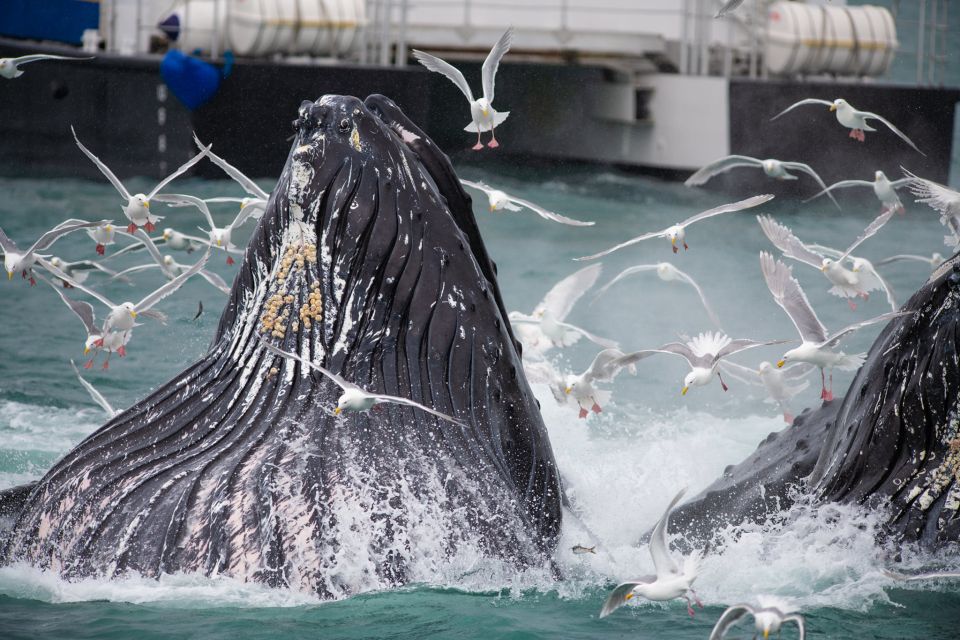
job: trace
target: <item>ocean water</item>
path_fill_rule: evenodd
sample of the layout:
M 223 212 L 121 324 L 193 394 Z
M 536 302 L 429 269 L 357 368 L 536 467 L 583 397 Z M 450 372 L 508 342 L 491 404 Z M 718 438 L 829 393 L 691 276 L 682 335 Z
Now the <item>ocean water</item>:
M 660 604 L 640 601 L 601 621 L 597 616 L 608 589 L 619 580 L 652 572 L 650 554 L 635 540 L 658 519 L 669 499 L 684 485 L 695 494 L 752 451 L 767 434 L 784 427 L 779 411 L 749 386 L 731 379 L 726 394 L 717 383 L 679 395 L 686 366 L 679 359 L 656 357 L 640 362 L 636 375 L 621 374 L 603 413 L 580 421 L 575 405 L 559 406 L 545 387 L 535 387 L 569 496 L 590 533 L 569 521 L 556 556 L 565 578 L 556 582 L 547 571 L 519 572 L 475 558 L 432 572 L 429 580 L 397 590 L 366 593 L 339 602 L 321 602 L 309 594 L 192 575 L 69 582 L 23 565 L 0 568 L 0 638 L 665 638 L 705 638 L 725 606 L 769 593 L 787 599 L 805 614 L 811 638 L 958 638 L 960 583 L 895 584 L 880 572 L 894 552 L 902 553 L 907 569 L 932 565 L 958 567 L 956 556 L 922 557 L 910 549 L 889 549 L 875 541 L 879 516 L 849 507 L 795 507 L 787 520 L 725 531 L 725 544 L 704 560 L 695 588 L 706 606 L 691 620 L 682 601 Z M 571 228 L 546 222 L 528 212 L 490 214 L 482 201 L 475 208 L 488 248 L 499 265 L 500 283 L 508 308 L 528 312 L 554 282 L 583 266 L 571 260 L 733 199 L 720 193 L 589 167 L 466 166 L 458 167 L 465 177 L 481 179 L 570 216 L 597 221 L 595 228 Z M 36 479 L 59 457 L 106 420 L 73 376 L 68 360 L 83 361 L 83 327 L 42 282 L 35 289 L 19 278 L 0 286 L 0 489 Z M 805 240 L 843 247 L 880 211 L 870 191 L 845 197 L 843 213 L 826 202 L 780 198 L 753 211 L 729 214 L 691 227 L 686 252 L 673 256 L 666 241 L 651 240 L 606 257 L 600 285 L 630 265 L 668 260 L 694 277 L 702 286 L 730 336 L 763 339 L 794 338 L 794 328 L 769 296 L 758 267 L 758 251 L 771 248 L 755 220 L 755 213 L 772 213 Z M 99 360 L 85 375 L 118 409 L 128 406 L 194 360 L 211 339 L 225 297 L 198 278 L 161 305 L 169 324 L 148 323 L 138 329 L 125 358 L 113 358 L 105 372 Z M 626 350 L 654 347 L 677 336 L 712 329 L 692 289 L 643 274 L 617 285 L 598 299 L 588 291 L 568 320 L 618 342 Z M 23 245 L 66 216 L 119 219 L 118 200 L 107 182 L 0 179 L 0 227 Z M 908 208 L 857 252 L 875 261 L 892 254 L 946 252 L 935 213 L 904 198 Z M 797 264 L 794 268 L 825 325 L 834 329 L 888 310 L 882 295 L 874 294 L 854 311 L 828 291 L 819 271 Z M 883 270 L 901 303 L 928 277 L 930 269 L 920 263 L 898 263 Z M 91 277 L 109 296 L 124 299 L 163 283 L 159 273 L 138 275 L 133 286 Z M 561 369 L 583 371 L 598 349 L 583 341 L 550 357 Z M 200 196 L 240 195 L 227 181 L 183 180 L 175 189 Z M 78 233 L 56 244 L 51 252 L 69 259 L 93 256 L 93 243 Z M 203 218 L 189 209 L 167 209 L 162 225 L 192 232 Z M 749 367 L 779 356 L 777 348 L 761 348 L 736 359 Z M 793 402 L 797 412 L 818 402 L 818 381 L 812 376 L 810 387 Z M 849 341 L 848 351 L 866 350 L 878 330 L 865 330 Z M 597 543 L 598 555 L 573 556 L 572 545 Z M 230 281 L 235 269 L 214 256 L 212 267 Z M 761 194 L 767 184 L 760 174 L 743 174 Z M 841 394 L 852 375 L 837 373 L 834 390 Z M 234 211 L 227 206 L 214 212 L 219 221 L 228 222 Z M 746 624 L 728 637 L 752 637 L 752 627 Z M 145 258 L 117 259 L 118 266 L 130 266 Z M 128 187 L 147 190 L 151 185 L 135 179 Z M 205 313 L 192 321 L 201 300 Z M 234 239 L 241 245 L 250 228 Z

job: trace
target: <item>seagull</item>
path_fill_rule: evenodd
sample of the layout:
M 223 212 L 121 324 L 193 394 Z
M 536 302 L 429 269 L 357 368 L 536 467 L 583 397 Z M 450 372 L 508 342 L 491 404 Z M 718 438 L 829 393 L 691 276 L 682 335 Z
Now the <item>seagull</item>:
M 720 8 L 715 15 L 715 19 L 718 18 L 724 17 L 734 11 L 742 4 L 744 0 L 727 0 Z
M 824 369 L 829 369 L 856 370 L 864 361 L 865 354 L 850 355 L 833 350 L 843 338 L 862 327 L 903 315 L 899 312 L 890 312 L 865 321 L 853 324 L 829 335 L 812 308 L 798 281 L 792 276 L 792 268 L 773 258 L 769 253 L 761 252 L 760 257 L 761 268 L 768 287 L 776 302 L 788 315 L 800 334 L 801 345 L 786 352 L 777 363 L 778 368 L 782 368 L 786 362 L 807 362 L 820 368 L 822 384 L 821 399 L 828 401 L 833 399 L 832 389 L 827 389 Z
M 601 413 L 602 409 L 600 402 L 606 403 L 609 399 L 611 392 L 595 388 L 594 382 L 612 382 L 622 369 L 626 367 L 630 369 L 632 374 L 636 372 L 635 366 L 636 362 L 655 353 L 654 351 L 642 351 L 626 354 L 617 349 L 605 349 L 597 354 L 589 368 L 582 374 L 568 376 L 564 393 L 574 397 L 579 405 L 579 418 L 586 419 L 588 412 L 584 405 L 589 406 L 594 413 Z
M 811 104 L 827 105 L 831 111 L 835 111 L 838 122 L 851 130 L 849 137 L 861 142 L 865 141 L 865 131 L 877 131 L 866 122 L 870 119 L 877 120 L 886 126 L 894 133 L 922 155 L 926 155 L 902 132 L 886 119 L 872 112 L 859 111 L 842 98 L 838 98 L 832 102 L 820 99 L 805 99 L 795 103 L 772 118 L 771 121 L 775 120 L 799 106 Z
M 930 572 L 915 574 L 908 574 L 886 570 L 882 570 L 883 574 L 889 578 L 901 581 L 917 581 L 960 578 L 960 571 L 952 571 Z
M 711 320 L 717 327 L 721 326 L 718 318 L 708 302 L 700 286 L 694 281 L 692 277 L 667 262 L 661 262 L 654 264 L 646 264 L 638 265 L 625 269 L 612 280 L 601 288 L 596 295 L 595 299 L 604 293 L 612 286 L 619 281 L 634 274 L 651 271 L 655 271 L 658 277 L 665 282 L 682 282 L 691 285 L 697 293 L 703 306 Z
M 701 333 L 685 343 L 675 342 L 666 344 L 652 351 L 658 353 L 666 353 L 683 357 L 692 369 L 684 378 L 681 395 L 685 395 L 692 386 L 706 386 L 716 374 L 722 388 L 725 392 L 729 388 L 723 380 L 719 367 L 720 361 L 726 357 L 744 350 L 760 346 L 783 344 L 783 340 L 760 342 L 747 339 L 732 339 L 719 331 Z
M 491 187 L 482 182 L 477 182 L 461 179 L 463 185 L 482 191 L 488 196 L 490 212 L 499 211 L 506 209 L 510 211 L 519 211 L 523 208 L 527 208 L 535 212 L 542 218 L 563 224 L 574 226 L 591 226 L 595 224 L 591 221 L 585 222 L 566 217 L 547 210 L 527 200 L 511 196 L 500 190 Z
M 70 362 L 77 377 L 81 384 L 87 391 L 91 397 L 104 411 L 110 419 L 121 413 L 113 407 L 100 392 L 90 383 L 82 377 L 73 360 L 71 358 Z
M 45 54 L 32 54 L 19 57 L 11 58 L 0 58 L 0 76 L 9 79 L 17 78 L 23 75 L 24 71 L 18 66 L 44 60 L 66 60 L 71 61 L 90 60 L 94 57 L 73 57 Z
M 685 239 L 685 228 L 695 223 L 720 214 L 742 210 L 760 205 L 774 198 L 772 194 L 765 194 L 752 197 L 735 203 L 727 204 L 699 213 L 683 221 L 660 231 L 645 234 L 619 244 L 609 249 L 593 255 L 578 258 L 575 260 L 592 260 L 609 254 L 620 249 L 651 238 L 668 238 L 671 242 L 673 253 L 678 253 L 677 243 L 680 242 L 685 250 L 688 249 Z
M 895 190 L 907 186 L 912 180 L 908 178 L 901 179 L 894 181 L 890 181 L 883 172 L 878 170 L 875 174 L 875 181 L 857 180 L 845 180 L 833 184 L 803 202 L 808 202 L 826 194 L 832 198 L 831 191 L 838 188 L 861 187 L 871 187 L 883 206 L 883 211 L 892 209 L 899 213 L 904 213 L 904 207 Z
M 171 228 L 165 228 L 162 234 L 162 239 L 169 249 L 191 253 L 197 250 L 201 247 L 207 245 L 207 241 L 197 237 L 184 234 Z
M 583 268 L 554 285 L 529 316 L 513 310 L 508 316 L 525 348 L 524 356 L 541 355 L 553 347 L 568 347 L 583 337 L 604 348 L 619 348 L 616 342 L 596 336 L 581 328 L 565 322 L 566 317 L 583 294 L 595 283 L 601 272 L 602 265 L 596 264 Z
M 737 604 L 726 609 L 717 622 L 709 636 L 709 640 L 722 640 L 731 627 L 748 614 L 753 616 L 757 633 L 754 637 L 760 634 L 767 640 L 772 632 L 779 634 L 783 625 L 788 622 L 794 622 L 799 628 L 799 640 L 804 640 L 805 636 L 804 619 L 795 609 L 780 599 L 768 596 L 757 596 L 759 607 L 755 607 L 748 604 Z
M 49 263 L 56 267 L 78 282 L 85 282 L 91 271 L 99 271 L 115 279 L 120 279 L 125 280 L 122 275 L 110 269 L 105 267 L 97 261 L 90 260 L 66 261 L 56 256 L 49 257 Z M 70 288 L 70 284 L 64 281 L 63 284 L 64 288 Z
M 262 205 L 264 208 L 269 198 L 269 194 L 259 187 L 254 181 L 221 157 L 211 151 L 208 151 L 207 157 L 243 188 L 252 198 L 241 199 L 225 198 L 217 198 L 209 199 L 208 202 L 247 201 L 248 204 Z M 194 141 L 199 150 L 209 149 L 209 146 L 205 147 L 200 141 L 198 137 L 194 133 Z
M 851 266 L 850 271 L 858 276 L 858 287 L 867 292 L 878 290 L 882 290 L 892 311 L 896 311 L 898 308 L 892 287 L 877 271 L 872 262 L 866 258 L 851 255 L 847 255 L 845 259 L 849 261 Z M 830 257 L 837 261 L 841 261 L 843 254 L 839 250 L 816 244 L 809 247 L 819 253 Z
M 105 250 L 106 246 L 111 245 L 115 243 L 115 228 L 111 221 L 87 230 L 88 235 L 96 244 L 96 253 L 101 256 L 105 255 Z
M 797 177 L 789 173 L 789 171 L 800 171 L 809 175 L 819 184 L 822 189 L 826 189 L 826 185 L 815 171 L 808 165 L 804 163 L 771 159 L 762 160 L 748 156 L 738 155 L 728 155 L 713 162 L 703 167 L 690 176 L 683 184 L 688 187 L 701 186 L 715 176 L 737 167 L 749 167 L 760 168 L 769 177 L 779 180 L 797 180 Z M 839 208 L 839 204 L 834 200 L 834 204 Z
M 343 412 L 366 412 L 380 404 L 386 403 L 412 407 L 418 409 L 462 427 L 468 427 L 467 423 L 407 398 L 382 394 L 376 394 L 368 392 L 344 379 L 340 376 L 321 366 L 307 360 L 294 353 L 282 350 L 266 342 L 263 337 L 258 335 L 263 346 L 273 354 L 282 358 L 295 360 L 307 368 L 312 369 L 322 374 L 341 388 L 343 392 L 338 399 L 337 407 L 332 411 L 337 415 Z
M 40 236 L 27 251 L 21 251 L 15 243 L 0 229 L 0 248 L 4 253 L 4 266 L 10 281 L 16 272 L 21 272 L 23 278 L 28 278 L 31 286 L 36 284 L 33 274 L 33 267 L 46 256 L 42 256 L 38 252 L 46 249 L 63 236 L 78 230 L 97 226 L 103 222 L 89 222 L 73 219 L 69 219 L 59 224 Z
M 727 374 L 748 384 L 758 385 L 764 387 L 768 396 L 767 401 L 775 403 L 782 412 L 785 424 L 793 425 L 794 417 L 789 407 L 789 401 L 794 397 L 809 387 L 809 381 L 803 379 L 815 368 L 805 363 L 797 363 L 778 369 L 768 361 L 762 361 L 756 370 L 731 361 L 723 361 L 720 368 Z M 796 385 L 790 384 L 797 381 Z
M 936 252 L 929 256 L 924 256 L 912 254 L 898 254 L 884 259 L 877 262 L 875 266 L 879 267 L 900 261 L 914 261 L 924 263 L 929 265 L 931 270 L 935 270 L 945 260 L 941 253 Z
M 147 232 L 154 232 L 156 223 L 160 218 L 149 211 L 150 202 L 165 186 L 185 172 L 207 155 L 211 147 L 204 148 L 201 152 L 185 163 L 161 182 L 147 195 L 140 193 L 131 195 L 111 170 L 80 142 L 73 127 L 70 127 L 76 142 L 81 150 L 99 169 L 127 203 L 121 208 L 130 222 L 127 229 L 128 233 L 133 233 L 139 226 L 143 226 Z
M 84 292 L 98 300 L 110 309 L 103 326 L 104 336 L 109 331 L 128 331 L 133 329 L 137 317 L 141 315 L 162 321 L 166 319 L 163 313 L 152 310 L 152 307 L 177 290 L 191 277 L 203 269 L 209 257 L 208 252 L 191 267 L 136 303 L 128 301 L 118 304 L 112 302 L 102 294 L 88 288 L 72 279 L 61 271 L 50 265 L 46 268 L 54 275 L 68 282 L 79 290 Z
M 241 210 L 231 223 L 222 227 L 216 225 L 206 203 L 202 200 L 193 196 L 182 194 L 157 195 L 156 200 L 176 207 L 183 206 L 194 206 L 202 212 L 211 228 L 207 230 L 209 237 L 207 243 L 212 247 L 226 251 L 227 255 L 226 263 L 232 266 L 235 262 L 229 252 L 237 252 L 238 248 L 232 244 L 231 236 L 234 231 L 244 224 L 254 211 L 254 207 L 247 207 Z
M 84 301 L 73 300 L 65 295 L 61 289 L 42 276 L 37 275 L 50 285 L 57 293 L 61 299 L 82 322 L 87 334 L 84 345 L 84 355 L 88 355 L 92 351 L 98 352 L 102 350 L 107 352 L 107 357 L 103 365 L 103 369 L 108 369 L 110 355 L 115 352 L 121 357 L 126 357 L 125 345 L 130 341 L 132 331 L 109 331 L 105 333 L 97 322 L 92 305 Z M 96 352 L 84 365 L 85 370 L 93 367 L 96 356 Z
M 952 234 L 944 237 L 945 246 L 954 247 L 960 243 L 960 193 L 937 183 L 920 177 L 904 169 L 905 176 L 910 179 L 910 191 L 917 197 L 917 201 L 928 205 L 940 214 L 940 222 L 949 229 Z
M 134 266 L 126 269 L 115 275 L 113 279 L 122 278 L 129 274 L 157 268 L 161 269 L 161 271 L 168 280 L 171 280 L 187 271 L 191 267 L 178 262 L 170 255 L 165 255 L 160 258 L 160 262 L 156 263 Z M 223 278 L 216 273 L 202 268 L 197 274 L 205 280 L 211 285 L 223 293 L 229 295 L 231 290 Z
M 639 596 L 655 601 L 664 601 L 683 597 L 687 602 L 687 611 L 692 618 L 695 614 L 688 593 L 692 595 L 698 607 L 703 607 L 691 586 L 698 573 L 699 557 L 695 554 L 685 557 L 682 570 L 671 556 L 667 539 L 667 529 L 670 513 L 686 491 L 685 487 L 675 496 L 652 531 L 649 546 L 655 569 L 656 576 L 646 576 L 620 584 L 610 593 L 601 610 L 599 618 L 608 616 L 635 596 Z
M 462 73 L 450 64 L 437 57 L 415 49 L 411 52 L 415 58 L 430 71 L 441 73 L 454 83 L 466 97 L 470 104 L 472 122 L 464 130 L 477 133 L 479 137 L 472 150 L 482 150 L 481 131 L 491 131 L 490 148 L 497 148 L 499 144 L 496 139 L 494 129 L 508 117 L 510 112 L 498 112 L 493 108 L 495 79 L 496 73 L 501 60 L 510 48 L 513 32 L 512 26 L 506 31 L 492 48 L 482 66 L 482 78 L 483 96 L 475 100 L 468 84 Z
M 789 228 L 768 216 L 758 216 L 757 219 L 765 234 L 770 240 L 785 256 L 819 269 L 833 286 L 828 292 L 847 300 L 850 307 L 855 310 L 856 306 L 851 299 L 858 297 L 867 299 L 871 290 L 883 288 L 879 276 L 871 277 L 868 273 L 865 277 L 844 267 L 843 263 L 860 244 L 877 233 L 894 214 L 894 210 L 886 210 L 870 223 L 861 235 L 842 253 L 835 259 L 829 258 L 815 251 L 809 246 L 800 241 Z

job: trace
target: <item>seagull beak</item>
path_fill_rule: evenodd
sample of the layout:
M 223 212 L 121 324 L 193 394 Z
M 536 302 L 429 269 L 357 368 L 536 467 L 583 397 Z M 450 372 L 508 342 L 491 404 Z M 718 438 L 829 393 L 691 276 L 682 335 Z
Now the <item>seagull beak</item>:
M 138 315 L 136 311 L 130 311 L 130 314 L 133 319 L 136 319 L 137 315 Z
M 628 601 L 633 598 L 634 594 L 631 592 L 624 597 L 624 601 Z
M 221 247 L 222 245 L 222 240 L 218 239 L 216 244 L 217 244 L 218 247 Z
M 836 111 L 837 108 L 835 104 L 831 104 L 830 108 L 828 109 L 832 112 Z
M 8 280 L 12 280 L 13 276 L 13 272 L 12 271 L 8 271 Z
M 688 386 L 684 386 L 681 391 L 681 395 L 686 395 L 687 391 L 688 393 L 689 388 Z
M 482 112 L 484 116 L 484 117 L 488 117 L 489 113 L 489 112 L 488 108 L 484 108 Z
M 769 634 L 769 629 L 765 629 L 763 633 L 764 640 L 768 640 Z
M 786 360 L 782 359 L 777 362 L 777 366 L 778 368 L 782 368 L 784 365 Z
M 334 410 L 334 414 L 337 415 L 339 415 L 342 411 L 341 407 L 337 406 Z
M 105 226 L 105 230 L 109 233 L 110 233 L 114 230 L 113 229 L 112 225 L 109 225 L 109 224 Z
M 569 386 L 565 388 L 565 394 L 569 395 L 572 391 L 572 387 L 569 387 Z
M 672 238 L 671 241 L 672 246 L 676 247 L 676 238 Z
M 165 231 L 164 231 L 162 235 L 162 239 L 167 240 L 168 240 L 170 235 L 169 232 Z
M 144 208 L 150 209 L 150 205 L 149 201 L 145 201 L 143 204 Z
M 827 269 L 827 267 L 825 266 L 821 266 L 821 271 L 825 273 Z
M 83 354 L 86 355 L 88 354 L 90 350 L 89 346 L 85 346 Z
M 490 204 L 489 207 L 489 211 L 492 212 L 495 210 L 495 206 L 492 204 Z

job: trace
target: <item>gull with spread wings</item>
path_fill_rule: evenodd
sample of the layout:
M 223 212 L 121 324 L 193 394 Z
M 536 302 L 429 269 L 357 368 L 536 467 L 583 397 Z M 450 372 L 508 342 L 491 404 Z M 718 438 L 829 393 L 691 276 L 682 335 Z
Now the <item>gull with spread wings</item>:
M 529 209 L 545 219 L 563 224 L 574 226 L 591 226 L 596 223 L 589 221 L 581 221 L 563 216 L 545 209 L 530 201 L 507 194 L 501 190 L 495 189 L 482 182 L 477 182 L 461 179 L 461 183 L 468 187 L 482 191 L 488 198 L 490 212 L 506 210 L 517 212 L 525 208 Z
M 663 282 L 683 282 L 694 288 L 711 321 L 719 328 L 721 323 L 708 301 L 701 287 L 689 275 L 667 262 L 659 262 L 661 263 L 636 265 L 625 269 L 612 280 L 601 288 L 596 295 L 595 300 L 615 284 L 623 279 L 638 273 L 654 271 Z
M 795 608 L 786 602 L 777 598 L 769 596 L 757 596 L 758 607 L 743 603 L 731 606 L 725 610 L 711 632 L 708 640 L 722 640 L 733 625 L 749 614 L 753 617 L 756 631 L 755 638 L 760 635 L 767 640 L 772 632 L 779 634 L 783 625 L 788 622 L 792 622 L 797 625 L 799 632 L 799 640 L 805 640 L 805 629 L 804 618 L 796 612 Z
M 825 194 L 832 198 L 831 191 L 839 188 L 862 187 L 871 187 L 883 207 L 883 211 L 892 209 L 899 213 L 903 213 L 904 207 L 900 199 L 896 193 L 896 189 L 906 186 L 912 181 L 908 178 L 901 179 L 894 181 L 890 181 L 883 172 L 878 170 L 875 174 L 875 181 L 857 180 L 845 180 L 836 182 L 803 202 L 809 202 Z
M 568 376 L 564 392 L 574 398 L 579 406 L 579 416 L 582 420 L 587 417 L 588 412 L 585 406 L 590 406 L 593 413 L 601 413 L 602 408 L 600 403 L 606 404 L 611 395 L 609 391 L 596 388 L 594 382 L 612 382 L 623 368 L 629 368 L 632 374 L 636 372 L 635 363 L 641 359 L 653 355 L 656 351 L 642 351 L 626 354 L 617 349 L 605 349 L 597 354 L 590 366 L 584 373 L 578 375 L 574 374 Z
M 868 124 L 867 120 L 877 120 L 883 124 L 915 150 L 923 155 L 926 155 L 915 145 L 911 139 L 890 122 L 881 116 L 871 112 L 857 110 L 845 100 L 841 98 L 831 101 L 810 98 L 798 101 L 770 119 L 775 120 L 797 107 L 814 104 L 828 106 L 831 112 L 836 112 L 836 117 L 839 123 L 845 127 L 851 129 L 849 137 L 861 142 L 865 141 L 865 131 L 877 131 Z
M 762 169 L 768 177 L 779 180 L 798 180 L 797 176 L 793 175 L 789 171 L 800 171 L 812 177 L 823 190 L 827 188 L 825 184 L 820 177 L 809 165 L 800 162 L 784 161 L 773 159 L 761 159 L 740 155 L 728 155 L 704 166 L 689 177 L 684 183 L 687 187 L 701 186 L 715 176 L 736 168 L 747 167 Z M 839 208 L 839 204 L 834 200 L 834 204 Z

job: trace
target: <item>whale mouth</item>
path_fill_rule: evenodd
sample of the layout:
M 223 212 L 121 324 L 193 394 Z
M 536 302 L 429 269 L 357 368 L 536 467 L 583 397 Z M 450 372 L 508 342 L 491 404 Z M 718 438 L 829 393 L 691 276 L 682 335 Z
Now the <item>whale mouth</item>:
M 473 218 L 472 207 L 445 155 L 388 99 L 329 96 L 300 105 L 288 161 L 250 240 L 208 354 L 86 439 L 52 468 L 27 500 L 10 536 L 4 555 L 73 577 L 194 572 L 298 589 L 332 599 L 430 577 L 430 570 L 457 557 L 488 558 L 524 567 L 544 565 L 555 547 L 560 527 L 560 483 L 547 433 L 525 378 L 490 261 Z M 332 412 L 342 390 L 327 378 L 267 351 L 261 340 L 318 364 L 368 391 L 410 399 L 460 420 L 467 426 L 454 425 L 411 407 L 384 403 L 367 412 Z

